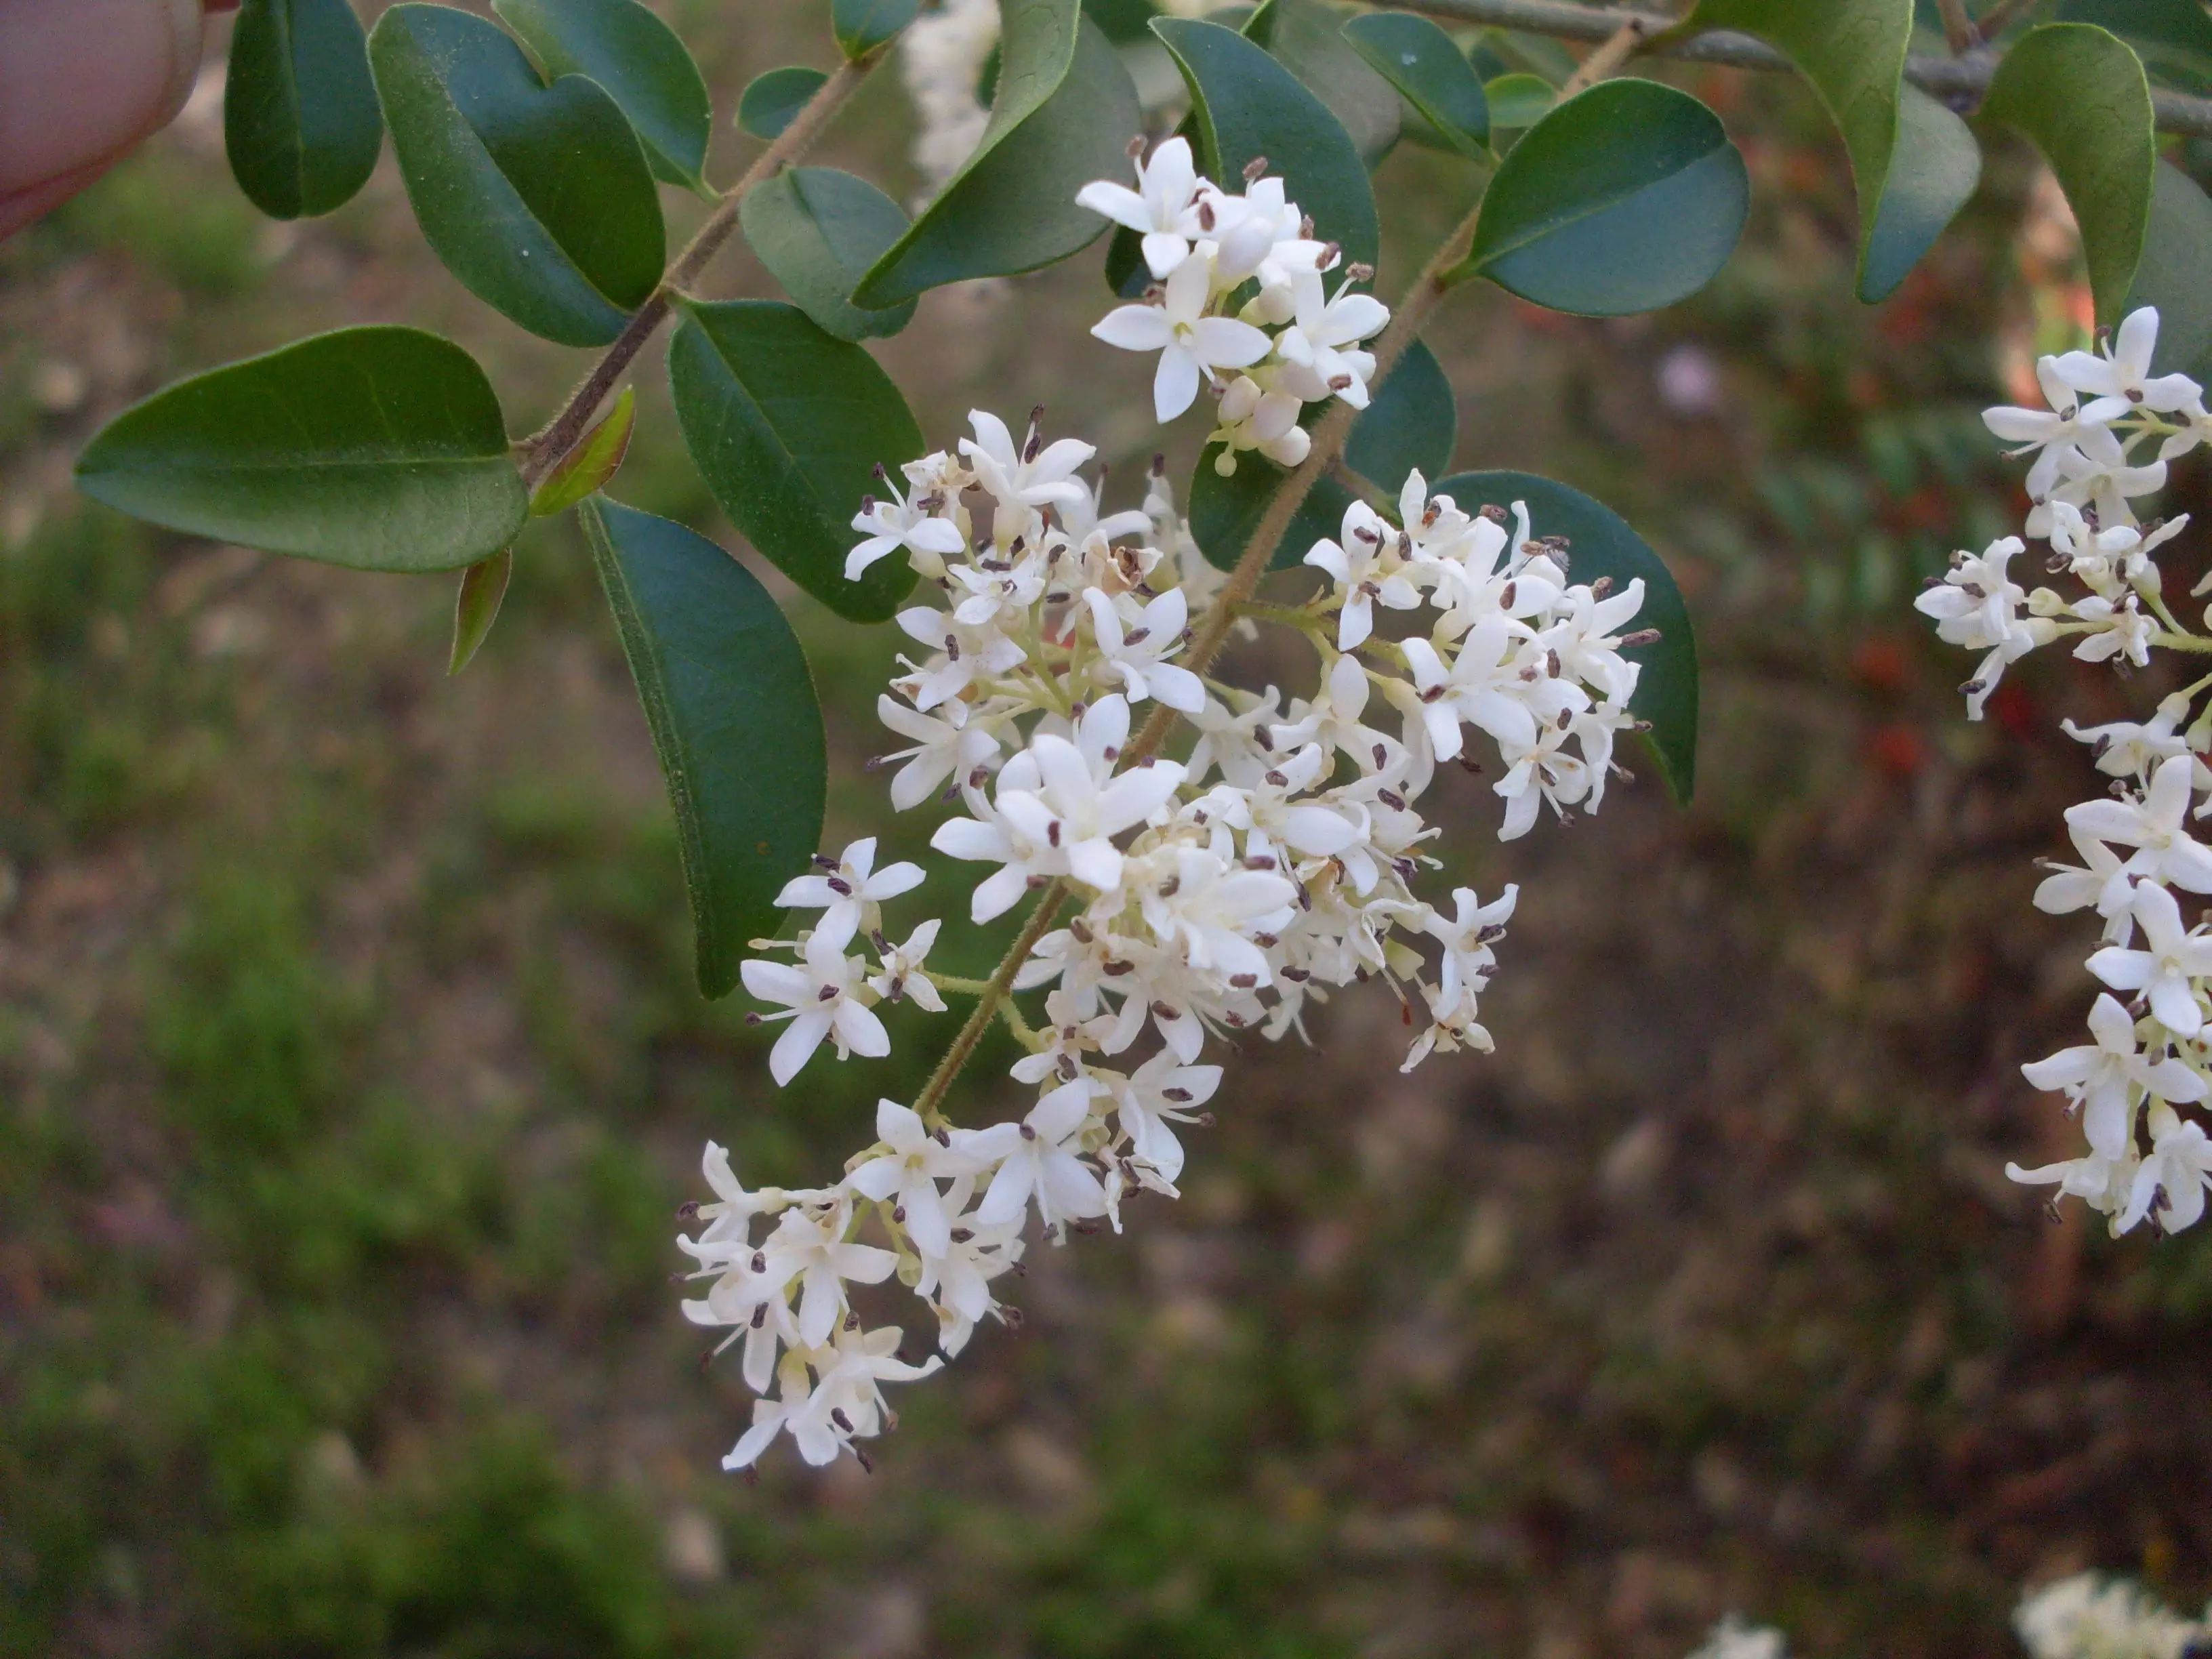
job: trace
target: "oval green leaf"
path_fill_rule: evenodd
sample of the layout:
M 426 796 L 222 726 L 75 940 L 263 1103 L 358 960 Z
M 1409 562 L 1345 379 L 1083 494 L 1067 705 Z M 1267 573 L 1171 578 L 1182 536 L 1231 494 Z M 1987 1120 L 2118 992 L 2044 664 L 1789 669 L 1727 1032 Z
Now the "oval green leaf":
M 718 999 L 733 988 L 750 939 L 775 932 L 781 918 L 773 902 L 783 883 L 818 850 L 826 793 L 826 751 L 821 713 L 803 651 L 786 617 L 760 582 L 720 547 L 680 525 L 599 498 L 585 503 L 580 514 L 671 795 L 696 933 L 697 981 L 704 995 Z
M 464 571 L 457 593 L 448 672 L 449 677 L 458 675 L 471 663 L 495 624 L 511 578 L 513 565 L 512 550 L 505 550 Z
M 913 21 L 919 9 L 919 0 L 832 0 L 832 28 L 841 50 L 848 59 L 859 60 L 891 40 Z
M 1717 27 L 1741 31 L 1763 39 L 1784 53 L 1808 79 L 1844 138 L 1855 182 L 1861 226 L 1858 271 L 1861 297 L 1870 301 L 1887 295 L 1927 245 L 1902 258 L 1914 235 L 1927 228 L 1927 204 L 1944 193 L 1923 188 L 1918 209 L 1893 216 L 1881 258 L 1887 286 L 1870 294 L 1869 263 L 1882 200 L 1897 154 L 1911 155 L 1900 143 L 1899 94 L 1906 55 L 1914 25 L 1914 0 L 1701 0 L 1676 34 Z M 1927 234 L 1929 242 L 1948 221 L 1948 215 Z
M 2001 58 L 1980 112 L 1985 118 L 2016 127 L 2033 142 L 2049 163 L 2076 218 L 2100 323 L 2116 324 L 2141 258 L 2150 211 L 2156 161 L 2154 118 L 2147 77 L 2136 52 L 2107 30 L 2087 24 L 2057 22 L 2028 30 Z
M 2095 24 L 2137 43 L 2169 49 L 2203 59 L 2212 58 L 2212 16 L 2201 0 L 2061 0 L 2054 21 Z
M 1496 76 L 1485 85 L 1486 98 L 1492 129 L 1519 131 L 1536 125 L 1557 102 L 1557 88 L 1540 76 L 1524 71 L 1512 71 Z
M 858 583 L 844 580 L 844 558 L 858 538 L 849 526 L 864 497 L 877 489 L 876 468 L 896 469 L 924 453 L 921 432 L 897 388 L 863 349 L 826 334 L 796 307 L 776 301 L 690 304 L 670 349 L 670 373 L 679 425 L 695 464 L 728 516 L 754 547 L 805 589 L 848 620 L 887 620 L 912 585 L 914 574 L 900 559 L 880 560 Z
M 1073 0 L 1003 0 L 1000 70 L 989 120 L 975 154 L 860 281 L 853 302 L 866 309 L 886 309 L 943 283 L 1035 270 L 1079 252 L 1105 230 L 1107 222 L 1073 200 L 1085 183 L 1127 173 L 1127 144 L 1142 127 L 1136 93 L 1119 54 Z
M 1712 279 L 1734 250 L 1748 210 L 1748 180 L 1743 161 L 1712 112 L 1692 96 L 1656 82 L 1626 78 L 1601 82 L 1561 104 L 1525 134 L 1504 161 L 1486 194 L 1469 258 L 1451 276 L 1484 276 L 1516 295 L 1555 310 L 1589 315 L 1619 315 L 1656 309 L 1683 299 Z
M 615 100 L 593 80 L 571 74 L 545 86 L 519 46 L 491 22 L 448 7 L 407 3 L 387 10 L 370 36 L 371 63 L 410 201 L 428 240 L 446 266 L 472 293 L 527 330 L 562 344 L 586 346 L 609 343 L 659 282 L 666 250 L 657 193 L 640 142 Z
M 493 0 L 494 10 L 524 42 L 546 72 L 556 77 L 573 74 L 588 76 L 607 92 L 631 123 L 653 176 L 671 184 L 705 193 L 702 173 L 712 123 L 711 100 L 703 77 L 688 49 L 672 28 L 638 0 Z
M 1443 29 L 1429 19 L 1406 13 L 1377 12 L 1357 16 L 1344 27 L 1343 35 L 1446 144 L 1473 159 L 1486 158 L 1491 115 L 1484 87 L 1470 63 Z
M 1291 71 L 1339 119 L 1366 167 L 1372 168 L 1387 155 L 1399 139 L 1404 125 L 1401 102 L 1394 86 L 1346 39 L 1344 14 L 1327 0 L 1265 0 L 1238 30 Z
M 282 221 L 327 214 L 354 197 L 371 175 L 381 148 L 384 125 L 368 64 L 366 36 L 348 0 L 243 0 L 234 29 L 224 97 L 225 148 L 232 171 L 245 194 L 261 211 Z
M 2147 305 L 2158 309 L 2160 323 L 2153 369 L 2157 373 L 2187 373 L 2203 380 L 2201 371 L 2212 356 L 2212 198 L 2180 169 L 2162 162 L 2156 169 L 2152 204 L 2142 253 L 2130 290 L 2119 310 L 2123 316 Z
M 327 334 L 183 380 L 121 414 L 93 439 L 77 461 L 78 486 L 94 500 L 178 532 L 358 568 L 400 572 L 446 570 L 477 563 L 504 548 L 526 520 L 527 495 L 512 460 L 498 402 L 482 369 L 459 345 L 404 326 L 368 326 Z
M 786 66 L 765 71 L 748 83 L 740 96 L 736 120 L 742 131 L 757 139 L 768 143 L 779 136 L 826 82 L 829 76 L 821 70 L 801 66 Z
M 1899 140 L 1873 224 L 1862 244 L 1857 295 L 1863 302 L 1878 303 L 1894 291 L 1972 197 L 1979 181 L 1982 153 L 1969 125 L 1948 107 L 1912 85 L 1902 87 L 1899 106 Z
M 1370 184 L 1358 150 L 1340 122 L 1297 77 L 1251 41 L 1217 23 L 1161 18 L 1152 26 L 1175 58 L 1192 95 L 1203 172 L 1234 188 L 1247 164 L 1264 156 L 1270 172 L 1284 178 L 1288 196 L 1314 219 L 1318 236 L 1340 244 L 1348 262 L 1375 264 L 1379 246 L 1379 226 Z
M 623 462 L 635 429 L 635 390 L 625 386 L 608 414 L 594 425 L 532 492 L 531 515 L 550 517 L 580 503 L 610 483 Z
M 1369 407 L 1356 418 L 1345 451 L 1346 465 L 1394 499 L 1410 471 L 1418 469 L 1431 480 L 1449 468 L 1455 443 L 1456 400 L 1443 369 L 1425 343 L 1415 341 L 1376 388 Z M 1211 563 L 1233 569 L 1286 474 L 1283 469 L 1249 452 L 1238 456 L 1236 472 L 1224 477 L 1218 471 L 1218 447 L 1209 447 L 1201 458 L 1189 492 L 1189 517 L 1194 536 Z M 1344 513 L 1354 499 L 1348 488 L 1325 476 L 1314 484 L 1272 556 L 1271 569 L 1297 567 L 1316 540 L 1339 536 Z
M 851 295 L 860 279 L 907 228 L 908 217 L 898 204 L 866 180 L 837 169 L 804 167 L 788 170 L 749 190 L 740 204 L 741 226 L 750 246 L 791 298 L 822 330 L 846 341 L 896 334 L 912 319 L 917 301 L 911 300 L 880 311 L 865 310 L 852 304 Z
M 1633 626 L 1660 630 L 1657 642 L 1626 649 L 1622 654 L 1642 666 L 1631 711 L 1650 725 L 1649 739 L 1675 801 L 1687 803 L 1694 785 L 1699 691 L 1698 659 L 1690 617 L 1678 586 L 1660 556 L 1611 508 L 1571 487 L 1535 475 L 1508 471 L 1462 472 L 1438 481 L 1431 487 L 1471 514 L 1486 504 L 1510 509 L 1516 501 L 1527 504 L 1534 534 L 1567 538 L 1571 580 L 1586 585 L 1608 576 L 1618 589 L 1636 578 L 1645 583 L 1645 600 Z

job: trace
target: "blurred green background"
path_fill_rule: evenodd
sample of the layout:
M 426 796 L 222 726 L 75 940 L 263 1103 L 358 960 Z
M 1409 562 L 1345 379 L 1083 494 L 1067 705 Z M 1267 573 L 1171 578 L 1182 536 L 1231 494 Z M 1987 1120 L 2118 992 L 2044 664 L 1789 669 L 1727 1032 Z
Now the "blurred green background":
M 334 220 L 292 228 L 258 222 L 227 178 L 213 73 L 181 122 L 85 198 L 0 249 L 0 1650 L 10 1654 L 1097 1659 L 1675 1656 L 1729 1607 L 1784 1626 L 1809 1655 L 2002 1655 L 2021 1583 L 2087 1565 L 2136 1573 L 2183 1606 L 2212 1590 L 2211 1232 L 2114 1244 L 2002 1178 L 2074 1136 L 2015 1067 L 2071 1036 L 2088 997 L 2081 927 L 2033 911 L 2033 857 L 2063 850 L 2059 811 L 2100 782 L 2056 722 L 2147 709 L 2161 688 L 2042 660 L 2014 672 L 1987 726 L 1968 728 L 1954 687 L 1971 670 L 1909 613 L 1918 578 L 2012 523 L 2022 502 L 1977 416 L 2075 292 L 2026 151 L 1994 151 L 1984 194 L 1898 301 L 1870 312 L 1849 298 L 1852 202 L 1839 146 L 1802 87 L 1698 76 L 1750 156 L 1759 205 L 1728 272 L 1692 304 L 1647 319 L 1589 323 L 1468 291 L 1431 333 L 1460 388 L 1460 464 L 1541 471 L 1607 498 L 1664 550 L 1692 597 L 1707 675 L 1699 799 L 1678 811 L 1649 767 L 1595 818 L 1500 848 L 1482 780 L 1458 783 L 1443 813 L 1452 876 L 1524 890 L 1486 1016 L 1501 1048 L 1396 1074 L 1404 1034 L 1382 993 L 1340 1000 L 1298 1045 L 1240 1055 L 1175 1205 L 1030 1260 L 1021 1334 L 990 1327 L 940 1379 L 906 1390 L 873 1478 L 776 1456 L 757 1487 L 719 1472 L 748 1397 L 677 1316 L 672 1236 L 709 1136 L 756 1182 L 810 1184 L 865 1141 L 877 1095 L 908 1096 L 945 1030 L 907 1024 L 891 1062 L 814 1066 L 779 1095 L 740 1005 L 698 1000 L 669 813 L 613 633 L 572 525 L 532 530 L 499 629 L 465 676 L 444 677 L 451 583 L 351 575 L 163 535 L 76 498 L 70 459 L 100 420 L 171 376 L 346 322 L 449 328 L 492 366 L 518 430 L 542 420 L 586 360 L 531 341 L 467 299 L 423 249 L 391 165 Z M 942 443 L 976 402 L 1095 439 L 1130 493 L 1153 442 L 1142 362 L 1084 336 L 1108 299 L 1095 251 L 1037 278 L 935 294 L 880 355 Z M 831 721 L 833 843 L 884 819 L 871 704 L 896 646 L 793 599 Z M 819 3 L 674 4 L 726 111 L 751 73 L 830 56 Z M 682 453 L 653 354 L 620 497 L 730 536 Z M 1449 164 L 1409 149 L 1384 164 L 1388 294 L 1463 204 Z M 904 191 L 908 107 L 883 74 L 821 153 Z M 715 294 L 771 291 L 742 248 L 715 270 Z M 2205 507 L 2203 464 L 2181 468 L 2165 509 Z M 960 1109 L 981 1121 L 1008 1104 L 979 1069 Z M 1253 651 L 1238 671 L 1282 681 L 1304 665 Z M 748 146 L 724 128 L 714 175 L 732 177 Z M 956 913 L 966 883 L 941 873 L 924 893 Z

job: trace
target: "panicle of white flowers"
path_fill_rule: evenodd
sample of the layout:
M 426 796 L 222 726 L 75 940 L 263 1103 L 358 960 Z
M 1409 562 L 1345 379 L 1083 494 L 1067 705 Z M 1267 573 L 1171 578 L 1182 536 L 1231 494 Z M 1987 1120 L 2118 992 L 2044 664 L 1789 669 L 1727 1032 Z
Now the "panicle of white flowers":
M 965 164 L 981 140 L 989 114 L 978 93 L 985 65 L 999 44 L 1000 24 L 997 0 L 945 0 L 915 18 L 898 38 L 901 77 L 919 118 L 911 156 L 922 181 L 919 195 L 924 199 L 933 196 Z
M 2026 1595 L 2014 1614 L 2014 1629 L 2033 1659 L 2183 1659 L 2212 1639 L 2212 1608 L 2203 1621 L 2184 1619 L 2159 1603 L 2136 1584 L 2087 1571 L 2054 1583 Z
M 1140 507 L 1108 512 L 1085 471 L 1094 447 L 975 410 L 957 445 L 908 462 L 859 506 L 847 575 L 900 556 L 929 596 L 896 618 L 911 645 L 878 709 L 899 744 L 882 757 L 896 811 L 950 805 L 929 844 L 970 874 L 969 916 L 986 923 L 1055 883 L 1062 908 L 1013 975 L 1012 993 L 1042 1000 L 1037 1026 L 1001 1004 L 1026 1053 L 1011 1070 L 1036 1101 L 1019 1119 L 973 1129 L 945 1122 L 933 1097 L 878 1105 L 876 1140 L 821 1190 L 747 1192 L 710 1146 L 704 1231 L 683 1242 L 708 1290 L 684 1311 L 741 1342 L 757 1417 L 725 1463 L 747 1469 L 780 1433 L 810 1462 L 829 1462 L 891 1424 L 879 1385 L 921 1376 L 961 1351 L 981 1319 L 1014 1320 L 994 1285 L 1019 1266 L 1030 1215 L 1054 1237 L 1121 1221 L 1135 1194 L 1176 1197 L 1188 1129 L 1207 1124 L 1224 1069 L 1203 1058 L 1211 1035 L 1297 1030 L 1308 1005 L 1371 978 L 1394 989 L 1413 1030 L 1406 1069 L 1435 1052 L 1492 1047 L 1477 1010 L 1517 895 L 1419 891 L 1431 827 L 1417 805 L 1444 763 L 1473 765 L 1469 733 L 1496 749 L 1504 840 L 1526 833 L 1546 805 L 1563 819 L 1600 805 L 1638 672 L 1624 655 L 1644 587 L 1572 583 L 1566 544 L 1533 534 L 1526 510 L 1467 512 L 1413 473 L 1389 514 L 1359 501 L 1304 560 L 1323 580 L 1310 603 L 1274 613 L 1311 641 L 1319 672 L 1304 696 L 1233 689 L 1182 662 L 1194 626 L 1224 580 L 1203 557 L 1156 462 Z M 939 922 L 887 930 L 883 908 L 925 879 L 914 863 L 878 864 L 872 838 L 819 858 L 779 896 L 809 925 L 742 966 L 744 988 L 784 1022 L 769 1066 L 784 1085 L 828 1042 L 838 1058 L 888 1052 L 880 1005 L 903 998 L 928 1011 L 988 988 L 943 979 L 927 963 Z M 934 1313 L 940 1356 L 903 1358 L 896 1328 L 866 1328 L 848 1289 L 896 1278 Z M 1137 726 L 1159 707 L 1189 726 L 1175 759 L 1137 742 Z M 1203 277 L 1218 255 L 1202 235 L 1171 264 Z
M 2212 808 L 2212 704 L 2190 718 L 2209 675 L 2162 700 L 2148 721 L 2063 728 L 2087 746 L 2110 790 L 2064 815 L 2079 865 L 2050 863 L 2034 902 L 2053 915 L 2094 910 L 2101 929 L 2087 969 L 2102 986 L 2087 1017 L 2090 1040 L 2023 1066 L 2028 1082 L 2063 1095 L 2088 1143 L 2084 1155 L 2034 1169 L 2008 1165 L 2011 1178 L 2080 1197 L 2108 1217 L 2112 1231 L 2183 1230 L 2201 1218 L 2212 1173 L 2212 1141 L 2192 1109 L 2206 1100 L 2212 1068 L 2212 925 L 2184 914 L 2184 896 L 2212 894 L 2212 851 L 2192 831 Z M 2160 319 L 2149 307 L 2131 313 L 2098 349 L 2042 358 L 2036 370 L 2048 409 L 1991 408 L 1984 417 L 1992 432 L 2034 458 L 2028 469 L 2026 537 L 2048 544 L 2047 572 L 2079 589 L 2024 588 L 2010 570 L 2027 542 L 2008 536 L 1978 556 L 1960 552 L 1916 602 L 1947 641 L 1987 654 L 1963 690 L 1976 720 L 2008 665 L 2039 645 L 2070 638 L 2075 657 L 2128 672 L 2148 665 L 2153 650 L 2212 653 L 2212 611 L 2199 632 L 2174 615 L 2154 553 L 2186 526 L 2187 517 L 2144 523 L 2132 503 L 2164 488 L 2168 462 L 2212 437 L 2201 387 L 2185 375 L 2150 374 Z
M 1139 235 L 1142 258 L 1152 279 L 1140 301 L 1115 308 L 1091 331 L 1096 337 L 1123 349 L 1159 354 L 1154 384 L 1155 415 L 1164 423 L 1184 413 L 1207 386 L 1218 398 L 1216 468 L 1233 474 L 1240 452 L 1255 451 L 1286 468 L 1297 465 L 1311 445 L 1301 422 L 1306 405 L 1340 398 L 1358 409 L 1367 406 L 1376 358 L 1360 345 L 1383 330 L 1391 313 L 1381 301 L 1353 289 L 1373 276 L 1367 266 L 1344 266 L 1340 246 L 1316 239 L 1315 227 L 1261 159 L 1253 162 L 1236 194 L 1197 174 L 1189 141 L 1177 136 L 1135 159 L 1135 188 L 1103 180 L 1084 186 L 1078 202 Z

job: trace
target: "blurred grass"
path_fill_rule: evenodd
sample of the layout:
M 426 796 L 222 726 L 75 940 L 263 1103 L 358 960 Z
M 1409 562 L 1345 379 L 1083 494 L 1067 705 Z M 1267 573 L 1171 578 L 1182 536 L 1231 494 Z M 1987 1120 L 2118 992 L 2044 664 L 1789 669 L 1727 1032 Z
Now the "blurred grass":
M 884 1065 L 817 1067 L 778 1096 L 739 1007 L 698 1000 L 667 812 L 590 572 L 566 526 L 532 530 L 500 630 L 466 677 L 443 679 L 444 589 L 267 562 L 140 528 L 72 497 L 65 460 L 99 417 L 167 374 L 341 321 L 401 318 L 457 328 L 500 374 L 519 428 L 575 370 L 465 304 L 419 246 L 390 171 L 331 224 L 271 233 L 237 202 L 202 113 L 0 256 L 0 1628 L 8 1654 L 1015 1656 L 1092 1659 L 1678 1654 L 1728 1606 L 1788 1625 L 1807 1654 L 2001 1654 L 2008 1602 L 2027 1577 L 2082 1564 L 2138 1571 L 2179 1601 L 2212 1583 L 2212 1437 L 2197 1356 L 2212 1309 L 2212 1251 L 2202 1233 L 2154 1249 L 2040 1227 L 1996 1170 L 2047 1131 L 2012 1069 L 2079 1016 L 2078 940 L 2026 904 L 2062 806 L 2093 785 L 2055 717 L 2106 718 L 2151 695 L 2041 664 L 1991 729 L 1958 721 L 1954 661 L 1906 613 L 1918 576 L 2018 510 L 1972 412 L 1994 395 L 1992 336 L 2022 309 L 2010 242 L 2028 177 L 2018 155 L 1905 298 L 1881 313 L 1848 305 L 1849 181 L 1807 100 L 1718 81 L 1763 185 L 1753 233 L 1720 284 L 1662 319 L 1593 325 L 1474 295 L 1435 331 L 1462 392 L 1461 463 L 1531 466 L 1593 489 L 1645 526 L 1684 573 L 1709 662 L 1704 798 L 1679 817 L 1648 783 L 1615 794 L 1601 820 L 1498 850 L 1479 780 L 1453 797 L 1452 874 L 1528 884 L 1495 1003 L 1501 1054 L 1398 1079 L 1389 1005 L 1354 996 L 1315 1021 L 1316 1042 L 1242 1060 L 1178 1206 L 1032 1261 L 1026 1338 L 987 1332 L 945 1377 L 907 1393 L 878 1474 L 720 1475 L 746 1397 L 675 1316 L 671 1234 L 709 1135 L 757 1182 L 811 1182 L 865 1140 L 874 1099 L 916 1087 L 937 1034 L 909 1012 Z M 1083 260 L 1003 292 L 939 295 L 884 355 L 940 441 L 978 398 L 1089 429 L 1124 477 L 1149 449 L 1139 373 L 1082 339 L 1103 291 Z M 875 826 L 872 702 L 892 647 L 793 602 L 832 720 L 836 825 Z M 739 14 L 689 6 L 715 86 L 824 50 L 805 7 Z M 715 527 L 651 374 L 623 498 Z M 1399 267 L 1456 209 L 1443 162 L 1407 155 L 1387 164 Z M 899 97 L 877 85 L 830 158 L 901 180 Z M 989 939 L 955 927 L 940 953 L 954 969 L 989 960 Z M 765 291 L 740 255 L 728 291 Z

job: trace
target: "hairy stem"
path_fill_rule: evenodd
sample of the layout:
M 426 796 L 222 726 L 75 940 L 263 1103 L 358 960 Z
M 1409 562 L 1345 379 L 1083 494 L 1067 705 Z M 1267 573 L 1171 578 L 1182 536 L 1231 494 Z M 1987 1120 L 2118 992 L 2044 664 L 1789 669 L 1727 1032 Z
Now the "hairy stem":
M 1652 32 L 1652 22 L 1641 15 L 1632 15 L 1584 58 L 1559 90 L 1562 99 L 1569 98 L 1615 73 Z
M 1258 584 L 1304 498 L 1340 454 L 1357 411 L 1339 398 L 1314 428 L 1309 455 L 1278 489 L 1229 580 L 1210 605 L 1181 661 L 1194 673 L 1204 673 Z M 1043 889 L 1027 920 L 990 977 L 979 1000 L 915 1103 L 914 1109 L 933 1130 L 944 1123 L 942 1100 L 980 1042 L 1000 1005 L 1010 997 L 1014 978 L 1070 895 L 1066 881 L 1056 878 Z M 1415 337 L 1449 287 L 1447 275 L 1463 258 L 1474 234 L 1479 203 L 1437 250 L 1401 301 L 1375 349 L 1376 365 L 1371 381 L 1378 386 Z M 1137 764 L 1157 752 L 1178 716 L 1161 704 L 1123 752 L 1123 764 Z
M 1448 21 L 1498 27 L 1595 43 L 1607 41 L 1634 17 L 1640 17 L 1657 37 L 1671 21 L 1651 11 L 1637 13 L 1565 0 L 1392 0 L 1393 4 Z M 1656 38 L 1644 47 L 1653 55 L 1759 70 L 1794 70 L 1788 58 L 1760 40 L 1734 31 L 1710 30 L 1691 35 Z M 1986 91 L 2001 58 L 1979 49 L 1962 57 L 1910 56 L 1905 66 L 1905 79 L 1939 97 L 1975 101 Z M 2164 131 L 2212 137 L 2212 100 L 2154 88 L 2151 92 L 2158 126 Z M 2010 20 L 2011 7 L 2000 4 L 1984 22 L 1984 33 Z
M 670 313 L 674 298 L 692 284 L 736 231 L 744 196 L 804 154 L 882 57 L 881 50 L 860 59 L 842 62 L 787 125 L 721 197 L 711 215 L 665 271 L 659 283 L 551 422 L 525 443 L 521 471 L 526 484 L 534 488 L 581 439 L 595 413 Z

